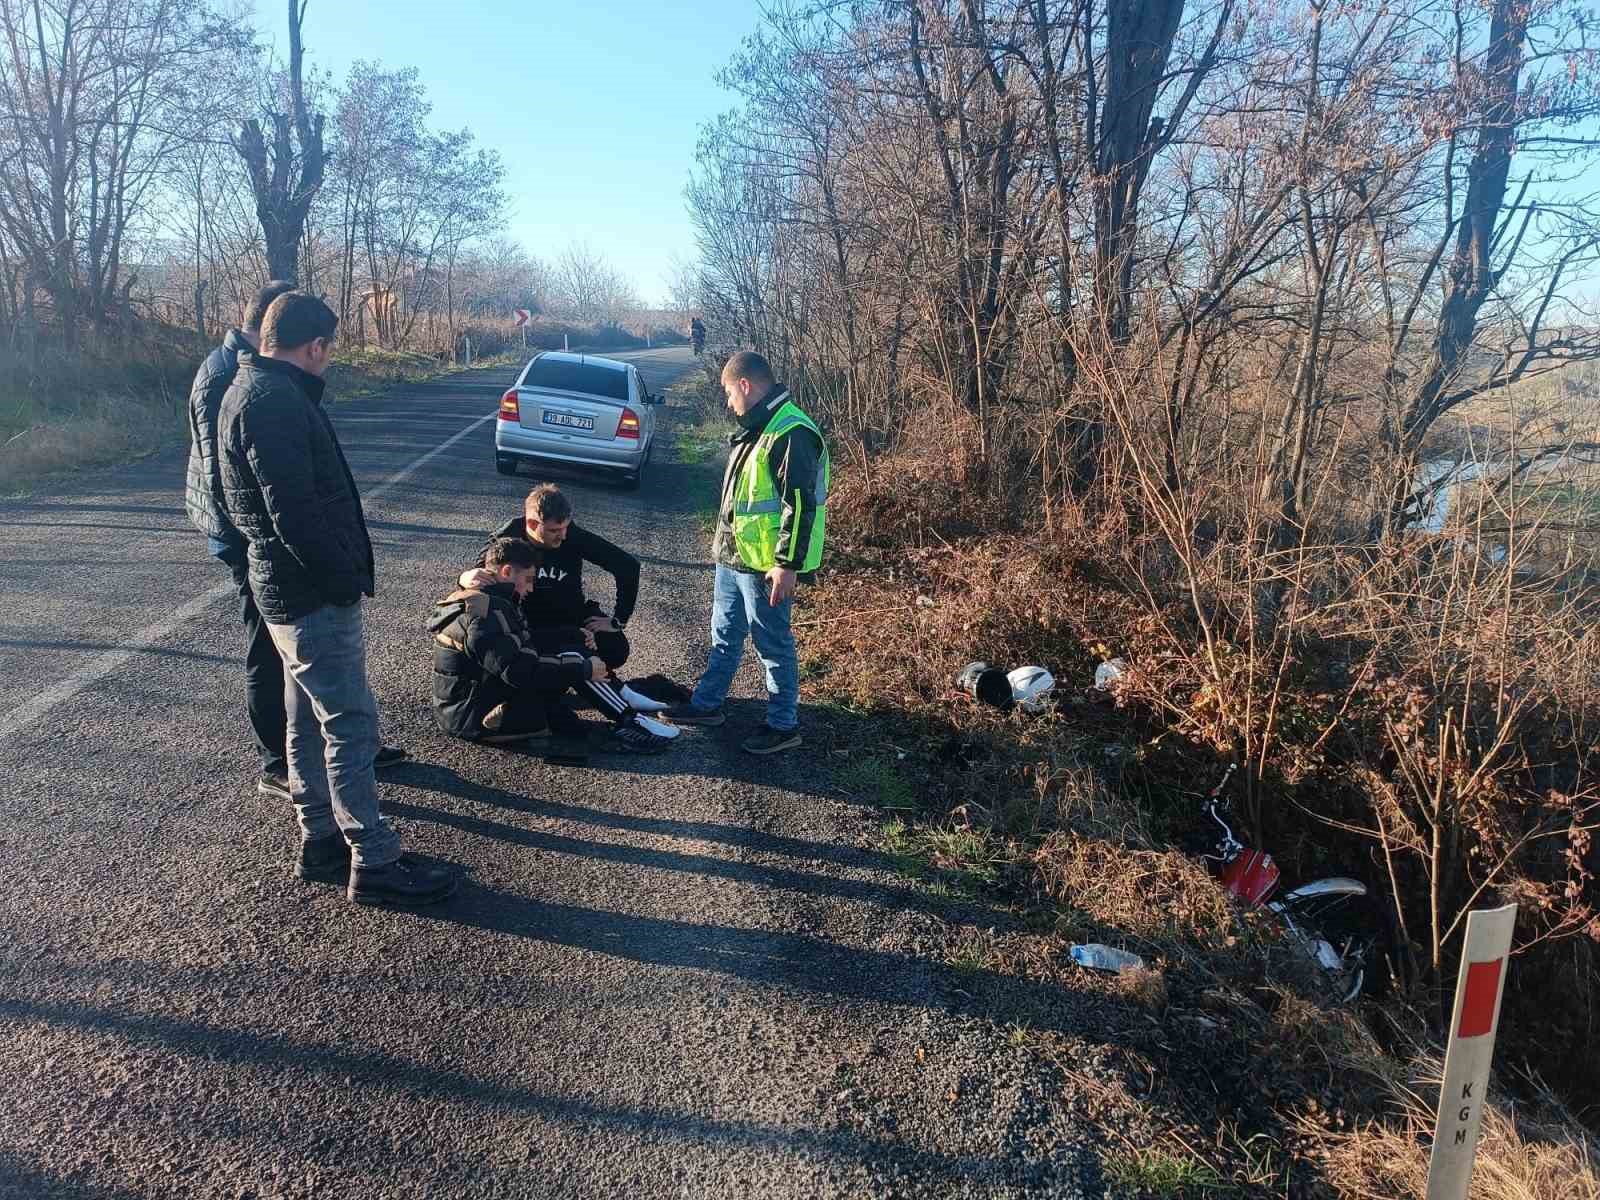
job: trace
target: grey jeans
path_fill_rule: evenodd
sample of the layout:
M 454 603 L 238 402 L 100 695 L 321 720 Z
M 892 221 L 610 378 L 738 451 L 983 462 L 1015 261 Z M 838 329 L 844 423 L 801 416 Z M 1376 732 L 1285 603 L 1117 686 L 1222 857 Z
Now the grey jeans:
M 399 837 L 382 817 L 373 762 L 380 744 L 377 707 L 367 679 L 362 611 L 360 603 L 347 606 L 324 606 L 292 624 L 267 624 L 284 666 L 289 780 L 302 835 L 309 840 L 341 832 L 350 845 L 353 865 L 364 868 L 385 866 L 400 856 Z

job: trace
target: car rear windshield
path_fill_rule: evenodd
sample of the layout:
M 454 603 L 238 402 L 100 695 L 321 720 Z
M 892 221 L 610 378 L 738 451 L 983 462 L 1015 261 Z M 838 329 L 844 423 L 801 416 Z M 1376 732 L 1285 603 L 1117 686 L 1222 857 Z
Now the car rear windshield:
M 628 398 L 628 380 L 626 371 L 599 365 L 541 358 L 532 362 L 522 385 L 588 394 L 625 402 Z

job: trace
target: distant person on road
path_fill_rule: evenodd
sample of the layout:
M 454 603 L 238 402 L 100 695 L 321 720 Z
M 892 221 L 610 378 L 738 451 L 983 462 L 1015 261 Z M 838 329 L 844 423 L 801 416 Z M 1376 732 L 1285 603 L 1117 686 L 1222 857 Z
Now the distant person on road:
M 704 323 L 696 316 L 690 323 L 690 336 L 694 355 L 700 356 L 704 348 L 706 333 Z
M 292 283 L 275 279 L 260 289 L 246 308 L 241 328 L 230 329 L 198 369 L 192 385 L 189 403 L 191 442 L 186 484 L 186 508 L 191 523 L 207 537 L 210 553 L 229 568 L 239 595 L 240 614 L 245 633 L 246 708 L 260 758 L 258 793 L 286 801 L 290 799 L 286 754 L 286 715 L 282 662 L 251 595 L 247 574 L 246 541 L 225 514 L 216 439 L 217 417 L 223 397 L 236 376 L 240 354 L 259 349 L 262 318 L 269 306 L 278 296 L 294 289 Z M 406 758 L 404 750 L 385 746 L 378 755 L 379 766 Z
M 819 428 L 775 379 L 767 359 L 745 350 L 730 357 L 721 374 L 722 387 L 739 428 L 731 438 L 713 544 L 715 570 L 708 663 L 689 703 L 668 709 L 664 715 L 678 724 L 721 725 L 725 719 L 722 707 L 740 663 L 747 634 L 753 640 L 764 667 L 768 702 L 765 724 L 741 744 L 751 754 L 769 754 L 801 745 L 798 723 L 798 665 L 790 620 L 793 595 L 798 582 L 810 582 L 822 559 L 830 469 L 828 451 Z
M 522 539 L 502 538 L 492 540 L 482 556 L 482 569 L 471 572 L 473 583 L 450 593 L 436 604 L 427 626 L 433 637 L 433 709 L 441 730 L 458 738 L 489 743 L 510 743 L 570 731 L 578 721 L 564 706 L 560 694 L 585 682 L 604 678 L 608 668 L 600 658 L 577 651 L 541 655 L 523 616 L 521 602 L 532 589 L 540 557 L 532 545 Z
M 525 499 L 522 514 L 494 530 L 479 555 L 479 568 L 486 568 L 488 551 L 500 540 L 519 540 L 536 551 L 540 560 L 532 586 L 520 599 L 521 611 L 537 649 L 544 654 L 593 651 L 606 665 L 607 673 L 581 684 L 578 690 L 609 718 L 625 748 L 643 752 L 659 750 L 678 730 L 640 715 L 639 711 L 649 700 L 630 694 L 615 676 L 632 651 L 624 629 L 636 606 L 641 572 L 639 560 L 603 537 L 576 524 L 572 504 L 556 485 L 547 483 L 533 488 Z M 583 566 L 587 562 L 611 574 L 614 582 L 614 615 L 608 615 L 600 603 L 584 594 Z M 481 570 L 464 572 L 459 581 L 464 588 L 489 582 Z
M 377 706 L 367 678 L 361 601 L 374 594 L 374 558 L 359 493 L 330 419 L 320 405 L 337 318 L 321 300 L 292 290 L 275 298 L 262 319 L 260 352 L 240 351 L 238 372 L 219 410 L 217 439 L 224 512 L 248 544 L 248 577 L 254 599 L 286 669 L 287 751 L 290 787 L 302 836 L 294 874 L 303 879 L 338 883 L 348 875 L 347 896 L 352 902 L 416 905 L 444 900 L 459 883 L 454 869 L 429 866 L 402 852 L 398 835 L 382 816 L 373 765 L 379 743 Z

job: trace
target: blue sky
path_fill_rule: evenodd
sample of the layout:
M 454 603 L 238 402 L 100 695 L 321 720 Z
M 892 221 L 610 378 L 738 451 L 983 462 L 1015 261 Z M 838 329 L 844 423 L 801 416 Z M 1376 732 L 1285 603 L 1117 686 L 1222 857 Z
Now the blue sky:
M 756 0 L 724 0 L 715 6 L 672 0 L 604 0 L 562 4 L 472 0 L 310 0 L 305 17 L 306 61 L 341 78 L 356 59 L 376 60 L 388 67 L 417 66 L 432 102 L 435 128 L 470 128 L 483 145 L 499 150 L 505 162 L 512 209 L 509 231 L 534 253 L 549 259 L 572 240 L 586 241 L 634 279 L 646 300 L 662 299 L 671 258 L 692 258 L 692 239 L 681 195 L 692 163 L 698 126 L 732 103 L 711 76 L 760 21 Z M 287 37 L 281 3 L 256 0 L 256 18 L 263 37 L 286 53 Z

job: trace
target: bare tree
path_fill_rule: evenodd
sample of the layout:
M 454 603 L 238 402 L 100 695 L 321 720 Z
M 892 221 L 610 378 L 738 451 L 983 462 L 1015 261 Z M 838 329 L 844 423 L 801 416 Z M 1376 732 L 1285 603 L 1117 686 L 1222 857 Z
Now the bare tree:
M 256 201 L 256 210 L 265 242 L 269 273 L 276 278 L 299 279 L 298 252 L 308 213 L 323 180 L 326 163 L 323 144 L 323 115 L 309 111 L 304 94 L 302 27 L 307 0 L 287 0 L 290 53 L 288 81 L 290 112 L 269 112 L 273 135 L 270 150 L 258 117 L 245 120 L 233 144 L 246 166 Z
M 1594 52 L 1586 43 L 1584 18 L 1558 5 L 1492 0 L 1485 44 L 1471 45 L 1467 10 L 1457 2 L 1450 59 L 1454 85 L 1442 138 L 1440 233 L 1397 321 L 1391 316 L 1387 380 L 1390 403 L 1382 428 L 1383 443 L 1395 460 L 1393 484 L 1374 518 L 1378 531 L 1400 530 L 1421 516 L 1421 498 L 1412 490 L 1423 447 L 1439 418 L 1472 398 L 1572 362 L 1600 356 L 1600 333 L 1550 327 L 1563 309 L 1561 288 L 1571 282 L 1573 270 L 1596 261 L 1600 221 L 1566 203 L 1542 206 L 1528 195 L 1534 176 L 1531 170 L 1508 203 L 1514 160 L 1519 154 L 1565 158 L 1596 143 L 1579 129 L 1600 110 L 1578 64 Z M 1483 312 L 1496 297 L 1511 301 L 1513 333 L 1489 365 L 1471 360 Z M 1556 247 L 1536 282 L 1520 296 L 1507 295 L 1508 278 L 1521 263 L 1531 228 L 1538 242 Z M 1463 140 L 1473 145 L 1458 208 L 1457 156 Z M 1439 307 L 1427 328 L 1429 292 L 1443 267 Z M 1415 332 L 1427 346 L 1420 363 L 1413 360 L 1406 347 Z M 1542 211 L 1556 220 L 1557 232 L 1536 229 Z M 1529 56 L 1530 29 L 1541 24 L 1538 49 Z
M 619 323 L 641 307 L 633 283 L 602 255 L 583 242 L 573 242 L 553 261 L 551 279 L 551 298 L 556 314 L 577 321 Z

